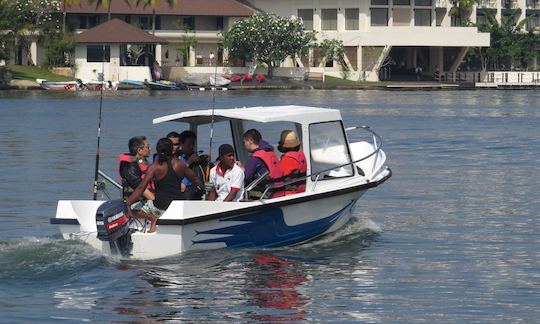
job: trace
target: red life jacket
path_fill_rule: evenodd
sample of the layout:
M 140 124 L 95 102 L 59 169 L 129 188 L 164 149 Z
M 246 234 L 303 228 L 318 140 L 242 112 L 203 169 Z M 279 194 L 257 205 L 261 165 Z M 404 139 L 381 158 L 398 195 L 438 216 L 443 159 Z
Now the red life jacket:
M 291 173 L 284 177 L 284 182 L 296 178 L 301 177 L 306 175 L 307 171 L 307 164 L 305 156 L 303 151 L 287 151 L 282 157 L 282 159 L 286 158 L 290 158 L 296 161 L 298 165 L 297 169 L 292 171 Z M 295 194 L 298 193 L 305 192 L 306 184 L 305 180 L 290 184 L 285 186 L 285 195 Z
M 304 151 L 289 151 L 284 154 L 282 158 L 285 157 L 291 158 L 295 160 L 298 164 L 298 172 L 303 175 L 305 175 L 307 171 L 307 164 L 305 156 L 303 152 Z
M 123 153 L 118 156 L 118 169 L 119 175 L 122 180 L 123 184 L 124 183 L 124 179 L 122 177 L 120 169 L 122 162 L 126 162 L 129 163 L 133 162 L 133 156 L 130 156 L 132 155 L 125 153 Z M 138 163 L 139 169 L 141 170 L 142 174 L 141 179 L 145 179 L 144 178 L 149 167 L 149 165 L 142 163 Z M 147 188 L 152 191 L 154 190 L 154 185 L 152 181 L 151 183 L 149 183 Z
M 269 171 L 269 177 L 275 180 L 281 180 L 283 175 L 280 163 L 277 156 L 274 151 L 266 151 L 262 149 L 253 152 L 252 156 L 259 158 L 264 162 L 266 166 Z

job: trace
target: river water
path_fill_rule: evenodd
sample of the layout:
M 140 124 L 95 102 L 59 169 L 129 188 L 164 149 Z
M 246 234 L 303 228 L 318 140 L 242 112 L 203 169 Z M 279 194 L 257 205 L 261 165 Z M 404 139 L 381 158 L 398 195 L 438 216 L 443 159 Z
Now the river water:
M 353 221 L 337 233 L 302 246 L 264 250 L 242 249 L 191 253 L 151 262 L 121 262 L 105 258 L 81 242 L 60 240 L 57 227 L 49 224 L 59 199 L 87 199 L 91 197 L 99 101 L 95 94 L 52 94 L 36 91 L 0 92 L 0 147 L 3 158 L 0 193 L 0 317 L 2 322 L 110 321 L 121 322 L 185 321 L 252 322 L 300 321 L 385 323 L 538 322 L 540 307 L 540 91 L 471 91 L 399 92 L 373 91 L 234 91 L 216 93 L 216 107 L 294 104 L 340 108 L 346 126 L 369 125 L 383 137 L 383 146 L 394 174 L 391 179 L 364 195 L 355 208 Z M 211 107 L 212 97 L 209 92 L 173 92 L 169 93 L 121 92 L 104 96 L 101 156 L 101 169 L 115 176 L 115 156 L 126 149 L 128 138 L 145 133 L 152 144 L 170 130 L 170 125 L 151 126 L 154 117 L 190 109 Z

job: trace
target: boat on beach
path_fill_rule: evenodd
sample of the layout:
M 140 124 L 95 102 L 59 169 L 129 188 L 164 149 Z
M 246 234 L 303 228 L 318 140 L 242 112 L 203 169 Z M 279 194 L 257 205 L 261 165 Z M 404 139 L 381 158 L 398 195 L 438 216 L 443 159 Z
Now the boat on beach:
M 129 218 L 123 200 L 62 200 L 58 202 L 56 215 L 50 223 L 58 225 L 64 239 L 81 239 L 106 255 L 145 260 L 167 257 L 187 251 L 226 248 L 271 248 L 298 244 L 312 240 L 341 228 L 351 219 L 353 210 L 358 201 L 366 191 L 379 185 L 391 177 L 391 171 L 386 165 L 386 156 L 381 147 L 381 138 L 367 126 L 344 128 L 340 110 L 299 106 L 272 106 L 229 109 L 212 109 L 187 111 L 155 118 L 153 124 L 169 123 L 176 130 L 180 124 L 196 132 L 216 123 L 227 129 L 228 136 L 220 136 L 219 140 L 234 145 L 237 161 L 245 162 L 250 153 L 243 149 L 242 134 L 249 128 L 258 128 L 266 139 L 284 129 L 294 129 L 300 138 L 307 162 L 307 173 L 305 177 L 287 181 L 284 185 L 305 180 L 305 192 L 271 198 L 264 194 L 260 199 L 230 202 L 180 200 L 173 201 L 157 222 L 158 228 L 155 233 L 146 233 L 147 226 L 145 222 Z M 269 183 L 265 189 L 270 192 L 275 186 Z M 198 135 L 198 141 L 202 141 L 204 135 L 202 130 Z M 246 193 L 252 189 L 252 184 L 245 187 Z
M 36 81 L 40 86 L 43 90 L 58 91 L 99 91 L 103 90 L 110 91 L 116 91 L 118 88 L 118 82 L 108 81 L 85 81 L 79 80 L 75 81 L 55 82 L 49 81 L 42 79 L 36 79 Z

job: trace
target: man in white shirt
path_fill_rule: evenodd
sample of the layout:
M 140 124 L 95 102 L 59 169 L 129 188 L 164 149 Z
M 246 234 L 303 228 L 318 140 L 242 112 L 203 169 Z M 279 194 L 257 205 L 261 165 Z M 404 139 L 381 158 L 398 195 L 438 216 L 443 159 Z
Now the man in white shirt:
M 243 197 L 244 189 L 244 171 L 236 164 L 234 148 L 228 144 L 224 144 L 219 147 L 219 156 L 220 160 L 218 164 L 211 169 L 209 181 L 214 185 L 213 191 L 209 191 L 208 200 L 225 201 L 230 201 L 237 202 Z

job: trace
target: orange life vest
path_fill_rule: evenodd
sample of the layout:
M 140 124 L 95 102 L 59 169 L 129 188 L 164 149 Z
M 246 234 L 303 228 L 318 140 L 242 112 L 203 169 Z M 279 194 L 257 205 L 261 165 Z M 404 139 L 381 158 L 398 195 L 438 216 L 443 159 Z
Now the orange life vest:
M 307 172 L 307 164 L 305 156 L 303 151 L 287 151 L 282 157 L 282 159 L 286 158 L 290 158 L 296 161 L 298 165 L 298 169 L 295 170 L 291 173 L 284 177 L 284 181 L 292 180 L 292 179 L 305 176 Z M 305 180 L 303 181 L 299 181 L 285 186 L 285 195 L 293 194 L 303 192 L 305 192 L 305 188 L 306 184 Z
M 277 156 L 274 151 L 266 151 L 262 149 L 254 152 L 252 156 L 259 158 L 264 162 L 266 166 L 269 171 L 269 177 L 274 180 L 281 180 L 283 175 L 280 163 Z

